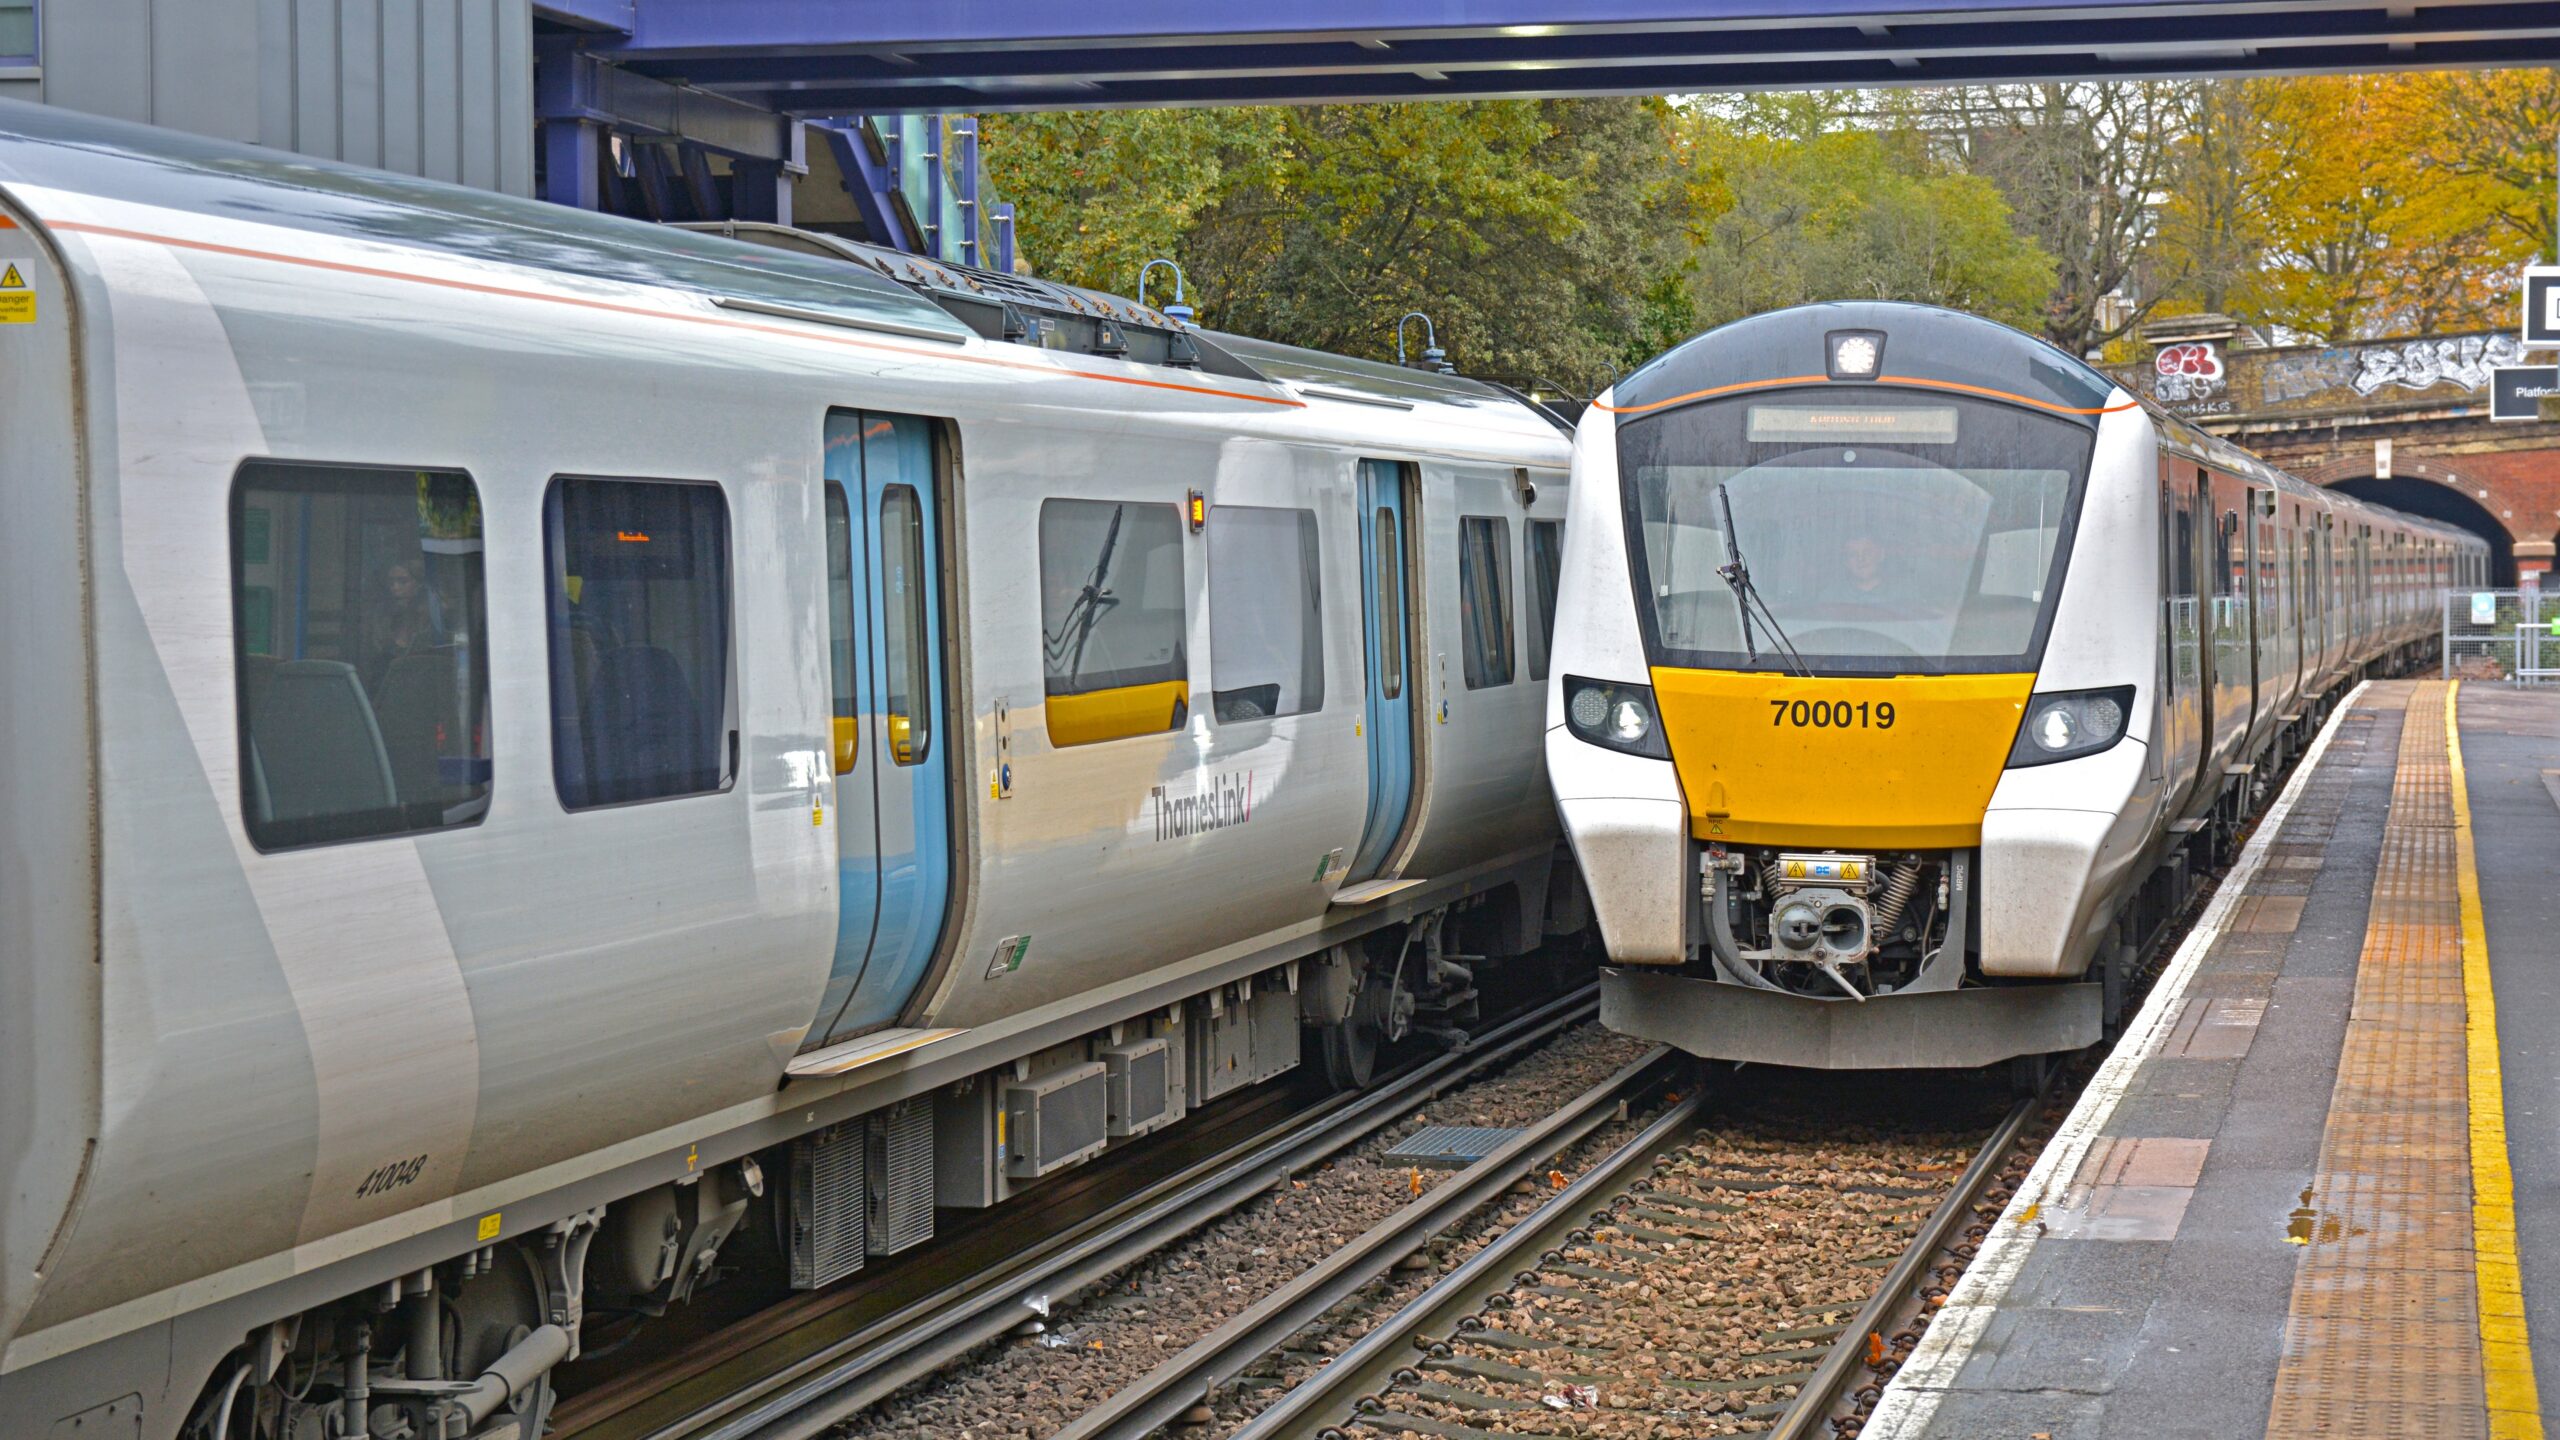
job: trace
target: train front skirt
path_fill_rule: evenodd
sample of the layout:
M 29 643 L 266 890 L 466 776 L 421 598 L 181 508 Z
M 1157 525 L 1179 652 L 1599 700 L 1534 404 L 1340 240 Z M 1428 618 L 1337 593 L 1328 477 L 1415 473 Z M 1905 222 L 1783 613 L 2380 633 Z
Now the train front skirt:
M 1759 989 L 1659 969 L 1604 968 L 1601 978 L 1601 1021 L 1610 1030 L 1724 1060 L 1829 1069 L 1945 1068 L 1985 1065 L 2015 1057 L 2075 1050 L 2098 1042 L 2102 1031 L 2102 985 L 2096 982 L 2022 984 L 1894 994 L 1864 1003 Z

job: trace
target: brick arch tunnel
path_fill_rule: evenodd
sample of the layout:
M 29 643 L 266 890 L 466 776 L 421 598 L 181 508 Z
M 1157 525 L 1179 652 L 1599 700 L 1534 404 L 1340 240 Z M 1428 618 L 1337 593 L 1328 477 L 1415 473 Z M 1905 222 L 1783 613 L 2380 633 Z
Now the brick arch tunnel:
M 2453 484 L 2399 475 L 2388 479 L 2366 476 L 2328 480 L 2327 487 L 2366 501 L 2469 530 L 2489 543 L 2491 555 L 2491 583 L 2494 588 L 2513 588 L 2517 583 L 2516 537 L 2496 514 Z

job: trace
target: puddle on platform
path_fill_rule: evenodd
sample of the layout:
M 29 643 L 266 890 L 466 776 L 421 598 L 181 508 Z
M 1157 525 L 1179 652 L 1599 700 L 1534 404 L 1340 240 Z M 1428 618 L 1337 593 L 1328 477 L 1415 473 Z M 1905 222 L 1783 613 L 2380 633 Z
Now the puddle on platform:
M 2290 1212 L 2286 1229 L 2286 1243 L 2298 1245 L 2328 1244 L 2368 1234 L 2365 1228 L 2348 1226 L 2339 1216 L 2319 1210 L 2314 1204 L 2314 1188 L 2306 1187 L 2299 1194 L 2299 1207 Z

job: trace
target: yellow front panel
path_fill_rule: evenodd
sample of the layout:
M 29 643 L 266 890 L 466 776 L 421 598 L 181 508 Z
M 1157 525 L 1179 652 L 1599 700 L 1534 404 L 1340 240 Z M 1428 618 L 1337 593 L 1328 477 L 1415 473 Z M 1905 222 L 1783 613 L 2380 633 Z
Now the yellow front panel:
M 2011 749 L 2034 679 L 2032 674 L 1809 679 L 1770 674 L 1656 668 L 1651 677 L 1696 837 L 1724 844 L 1887 850 L 1955 848 L 1979 844 L 1982 816 Z

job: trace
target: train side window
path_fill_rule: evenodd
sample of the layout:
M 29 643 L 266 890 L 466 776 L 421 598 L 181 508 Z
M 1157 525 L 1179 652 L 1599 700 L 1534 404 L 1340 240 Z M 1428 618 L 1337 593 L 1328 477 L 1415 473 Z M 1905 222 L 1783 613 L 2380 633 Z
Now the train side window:
M 1401 540 L 1395 511 L 1382 507 L 1375 511 L 1373 544 L 1376 572 L 1371 581 L 1382 612 L 1379 624 L 1379 666 L 1384 700 L 1400 699 L 1404 667 L 1402 652 L 1405 630 Z
M 1189 715 L 1186 588 L 1182 516 L 1178 507 L 1166 503 L 1053 499 L 1042 503 L 1038 527 L 1046 729 L 1053 745 L 1078 745 L 1180 729 Z
M 855 693 L 855 624 L 851 562 L 853 539 L 849 503 L 840 485 L 823 485 L 829 594 L 830 674 L 832 715 L 831 736 L 836 774 L 849 774 L 859 761 L 859 715 Z
M 249 461 L 235 476 L 230 501 L 230 547 L 242 817 L 249 839 L 262 852 L 473 825 L 486 813 L 492 782 L 482 520 L 475 486 L 463 472 Z
M 555 786 L 564 809 L 575 810 L 724 791 L 734 780 L 737 745 L 733 701 L 729 519 L 724 493 L 717 484 L 559 477 L 548 488 L 545 523 Z
M 1214 716 L 1220 724 L 1317 711 L 1324 698 L 1320 567 L 1316 516 L 1311 510 L 1221 505 L 1206 526 Z
M 1508 684 L 1515 678 L 1511 618 L 1508 520 L 1495 517 L 1461 517 L 1459 567 L 1464 683 L 1469 690 Z
M 930 598 L 924 552 L 924 522 L 920 496 L 913 486 L 897 483 L 883 489 L 880 507 L 883 567 L 885 709 L 893 763 L 902 766 L 918 765 L 929 757 L 932 741 L 933 707 L 926 605 Z
M 1527 632 L 1529 679 L 1540 682 L 1547 678 L 1561 574 L 1562 521 L 1532 519 L 1526 522 L 1525 539 L 1532 603 Z

